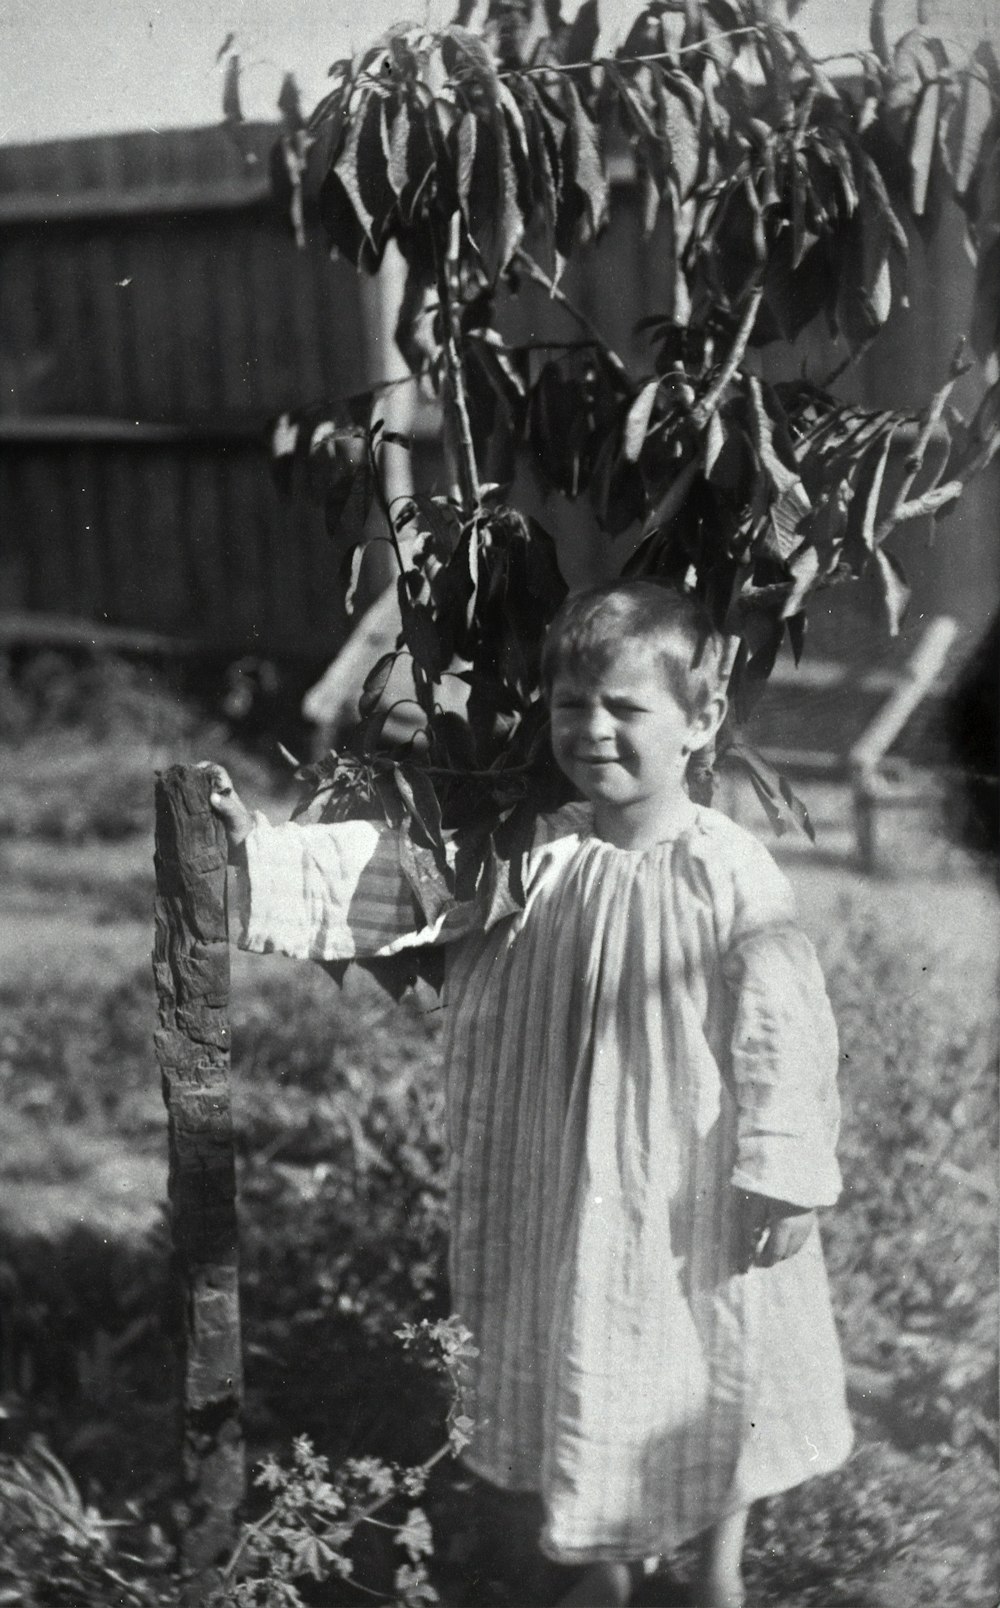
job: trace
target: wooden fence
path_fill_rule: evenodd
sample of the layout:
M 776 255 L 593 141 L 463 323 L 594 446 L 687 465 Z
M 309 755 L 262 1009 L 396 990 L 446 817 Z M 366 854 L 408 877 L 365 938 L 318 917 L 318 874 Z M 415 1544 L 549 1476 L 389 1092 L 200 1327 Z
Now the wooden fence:
M 385 313 L 349 265 L 331 261 L 319 245 L 300 252 L 270 196 L 269 159 L 276 128 L 249 124 L 236 135 L 222 127 L 112 136 L 0 149 L 0 617 L 73 617 L 211 646 L 215 652 L 325 661 L 344 635 L 336 575 L 318 510 L 280 496 L 271 482 L 264 433 L 268 421 L 285 409 L 350 393 L 390 371 Z M 883 405 L 929 394 L 945 372 L 955 337 L 967 321 L 970 277 L 957 217 L 943 219 L 931 244 L 915 241 L 910 318 L 895 317 L 875 356 L 849 380 L 857 400 Z M 969 493 L 933 548 L 919 528 L 899 540 L 916 584 L 914 616 L 945 611 L 960 622 L 959 656 L 976 639 L 997 601 L 1000 468 Z M 637 199 L 619 186 L 613 226 L 567 273 L 566 288 L 614 343 L 629 353 L 635 321 L 661 303 L 670 243 L 661 232 L 643 240 Z M 819 653 L 871 663 L 886 654 L 884 635 L 858 599 L 844 596 L 814 618 Z M 599 549 L 582 503 L 539 509 L 556 532 L 571 580 L 585 580 L 599 564 Z M 562 317 L 547 297 L 532 288 L 511 314 L 511 333 L 520 338 L 553 338 Z
M 355 272 L 318 248 L 300 252 L 270 199 L 267 163 L 275 129 L 250 126 L 235 138 L 223 128 L 107 137 L 0 150 L 0 269 L 4 300 L 0 336 L 0 437 L 4 533 L 0 607 L 75 616 L 204 641 L 224 651 L 323 656 L 338 639 L 335 580 L 321 519 L 313 508 L 283 499 L 271 484 L 264 435 L 268 420 L 288 407 L 360 388 L 367 374 L 360 287 Z

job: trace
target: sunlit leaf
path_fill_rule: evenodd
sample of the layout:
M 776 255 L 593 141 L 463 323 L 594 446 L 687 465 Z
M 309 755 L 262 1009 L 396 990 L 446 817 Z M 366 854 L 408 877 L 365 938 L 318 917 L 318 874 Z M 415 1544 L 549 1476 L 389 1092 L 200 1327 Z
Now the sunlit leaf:
M 792 589 L 782 609 L 782 618 L 789 620 L 798 614 L 806 598 L 820 577 L 820 561 L 818 552 L 814 546 L 808 546 L 792 559 L 789 566 L 792 577 Z
M 477 147 L 478 120 L 472 112 L 464 112 L 458 124 L 458 155 L 457 184 L 458 198 L 464 214 L 468 215 L 468 202 Z
M 384 242 L 389 212 L 396 199 L 387 174 L 387 163 L 382 141 L 382 102 L 373 94 L 369 94 L 362 109 L 350 122 L 344 148 L 337 160 L 334 171 L 351 202 L 362 229 L 375 253 L 380 253 Z
M 525 224 L 518 202 L 517 176 L 512 160 L 506 123 L 501 114 L 490 121 L 479 124 L 472 161 L 467 204 L 469 234 L 478 250 L 488 278 L 492 281 L 506 268 L 523 236 Z
M 876 549 L 874 556 L 890 635 L 897 636 L 909 604 L 911 590 L 901 566 L 896 558 L 883 547 Z
M 787 463 L 775 448 L 775 425 L 765 405 L 761 383 L 755 376 L 748 376 L 747 390 L 750 406 L 750 417 L 754 446 L 760 462 L 777 492 L 790 497 L 798 495 L 803 510 L 810 506 L 802 486 L 797 466 L 793 467 L 794 457 L 789 449 L 787 455 L 792 461 Z
M 359 715 L 364 719 L 371 715 L 375 710 L 383 696 L 398 657 L 398 650 L 390 650 L 381 656 L 366 676 L 359 702 Z
M 794 826 L 803 831 L 811 841 L 815 841 L 815 832 L 806 806 L 793 792 L 788 782 L 756 750 L 740 742 L 734 742 L 725 749 L 726 758 L 739 764 L 746 772 L 776 834 L 782 836 Z
M 851 525 L 857 530 L 857 509 L 861 512 L 859 536 L 863 547 L 869 551 L 873 550 L 879 500 L 895 430 L 888 430 L 878 446 L 870 451 L 860 473 L 858 486 L 851 514 Z
M 421 604 L 414 604 L 405 596 L 401 604 L 402 633 L 404 641 L 416 664 L 430 682 L 437 680 L 443 669 L 440 639 L 432 617 L 427 608 Z
M 710 476 L 725 442 L 725 431 L 717 409 L 710 416 L 706 432 L 704 451 L 704 466 L 706 475 Z
M 659 380 L 650 380 L 640 391 L 628 411 L 623 432 L 624 454 L 629 462 L 634 463 L 638 460 L 644 444 L 650 420 L 659 389 Z
M 913 120 L 909 152 L 911 171 L 911 203 L 914 214 L 919 217 L 924 213 L 928 188 L 936 143 L 941 94 L 940 83 L 932 82 L 925 87 Z
M 606 219 L 608 203 L 607 179 L 598 144 L 597 133 L 581 102 L 579 94 L 571 80 L 565 79 L 562 85 L 564 100 L 568 115 L 569 147 L 569 162 L 572 178 L 583 198 L 591 234 L 597 234 Z
M 410 178 L 408 162 L 410 124 L 408 104 L 403 100 L 398 109 L 391 130 L 386 169 L 388 179 L 393 192 L 398 198 L 402 197 Z
M 941 143 L 941 148 L 949 169 L 956 195 L 961 198 L 966 194 L 976 169 L 982 158 L 984 139 L 992 121 L 994 106 L 989 85 L 974 69 L 964 77 L 948 118 Z
M 365 547 L 359 542 L 349 547 L 341 564 L 340 581 L 344 599 L 344 609 L 348 618 L 353 617 L 357 599 L 365 553 Z

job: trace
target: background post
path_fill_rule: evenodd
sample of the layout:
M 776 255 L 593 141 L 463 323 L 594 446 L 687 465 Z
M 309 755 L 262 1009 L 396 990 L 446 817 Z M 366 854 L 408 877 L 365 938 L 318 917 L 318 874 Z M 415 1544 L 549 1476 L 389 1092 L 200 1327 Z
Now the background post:
M 184 1508 L 180 1553 L 187 1603 L 203 1604 L 218 1579 L 217 1569 L 235 1543 L 238 1512 L 245 1494 L 237 1228 L 230 1092 L 229 996 L 230 974 L 226 904 L 226 845 L 224 829 L 209 807 L 209 773 L 193 766 L 176 766 L 157 776 L 155 855 L 156 883 L 154 969 L 160 1022 L 154 1039 L 168 1115 L 169 1184 L 174 1306 L 177 1313 L 183 1384 L 182 1421 L 182 1477 Z

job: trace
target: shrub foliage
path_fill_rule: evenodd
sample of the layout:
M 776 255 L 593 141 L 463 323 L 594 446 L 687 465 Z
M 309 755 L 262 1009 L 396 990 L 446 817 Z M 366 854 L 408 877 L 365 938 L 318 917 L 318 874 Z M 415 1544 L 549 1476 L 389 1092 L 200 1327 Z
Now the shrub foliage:
M 286 485 L 300 479 L 322 498 L 350 595 L 367 540 L 388 540 L 397 558 L 401 635 L 366 680 L 355 747 L 306 773 L 318 814 L 341 796 L 408 826 L 415 845 L 437 852 L 444 898 L 464 879 L 518 903 L 517 865 L 534 813 L 552 799 L 537 681 L 538 639 L 564 591 L 548 532 L 504 503 L 507 487 L 483 483 L 481 468 L 497 438 L 522 442 L 547 487 L 589 503 L 608 542 L 623 537 L 627 570 L 695 591 L 733 642 L 732 709 L 747 713 L 786 638 L 800 655 L 809 605 L 822 588 L 867 576 L 881 591 L 888 629 L 897 631 L 909 594 L 903 568 L 886 541 L 901 524 L 947 511 L 1000 443 L 1000 391 L 997 387 L 1000 75 L 996 29 L 960 0 L 939 7 L 897 42 L 886 39 L 886 7 L 873 6 L 872 45 L 830 64 L 814 59 L 793 26 L 756 0 L 633 6 L 616 38 L 596 5 L 585 4 L 571 28 L 538 0 L 518 7 L 492 3 L 482 37 L 457 22 L 439 31 L 403 25 L 330 70 L 330 88 L 307 118 L 289 81 L 279 101 L 286 127 L 274 164 L 300 237 L 318 230 L 333 250 L 371 273 L 394 241 L 408 274 L 397 340 L 415 373 L 441 396 L 455 495 L 386 499 L 384 456 L 409 444 L 372 416 L 373 394 L 284 416 L 274 429 L 275 466 Z M 978 266 L 971 344 L 985 376 L 976 413 L 960 418 L 948 398 L 970 361 L 961 350 L 924 406 L 872 412 L 845 403 L 833 386 L 906 301 L 908 226 L 931 218 L 946 193 L 959 201 Z M 611 210 L 611 163 L 625 158 L 641 191 L 647 229 L 665 219 L 670 246 L 663 306 L 645 322 L 646 362 L 636 374 L 561 288 L 563 265 L 604 228 Z M 573 340 L 517 344 L 504 335 L 503 305 L 527 284 L 542 284 L 576 324 Z M 411 660 L 421 731 L 408 770 L 383 752 L 384 690 L 397 657 Z M 836 370 L 768 384 L 758 354 L 775 341 L 790 349 L 822 323 L 842 352 Z M 467 718 L 442 708 L 441 682 L 450 673 L 469 682 Z M 441 852 L 441 821 L 458 829 L 465 853 L 452 873 Z M 788 816 L 787 790 L 757 770 L 774 817 Z M 227 117 L 239 120 L 237 57 L 228 76 Z

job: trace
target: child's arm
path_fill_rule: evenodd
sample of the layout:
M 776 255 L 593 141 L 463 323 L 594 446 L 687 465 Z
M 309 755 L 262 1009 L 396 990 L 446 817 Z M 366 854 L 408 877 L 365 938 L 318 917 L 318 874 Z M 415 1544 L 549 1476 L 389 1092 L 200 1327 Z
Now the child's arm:
M 732 1256 L 737 1272 L 745 1272 L 752 1266 L 769 1267 L 794 1255 L 802 1248 L 813 1228 L 816 1218 L 815 1211 L 743 1189 L 734 1189 L 733 1237 Z
M 836 1028 L 815 952 L 799 926 L 790 886 L 764 849 L 755 844 L 741 855 L 736 867 L 732 922 L 723 968 L 734 995 L 731 1059 L 737 1110 L 737 1152 L 731 1181 L 737 1194 L 735 1220 L 737 1266 L 770 1265 L 800 1250 L 812 1228 L 814 1209 L 835 1202 L 841 1183 L 835 1152 L 839 1123 L 839 1102 L 836 1082 L 839 1058 Z
M 272 826 L 260 812 L 253 816 L 240 799 L 223 767 L 210 766 L 215 784 L 209 800 L 226 827 L 230 863 L 237 867 L 237 899 L 240 921 L 240 946 L 255 952 L 279 952 L 295 958 L 336 961 L 385 956 L 423 945 L 444 943 L 463 935 L 475 925 L 477 911 L 448 898 L 438 879 L 417 862 L 404 873 L 397 834 L 390 828 L 359 820 L 330 824 Z
M 254 825 L 254 818 L 236 792 L 227 771 L 220 765 L 210 762 L 202 762 L 198 767 L 211 772 L 213 789 L 209 796 L 210 805 L 223 821 L 226 831 L 229 864 L 239 866 L 246 866 L 245 842 Z

